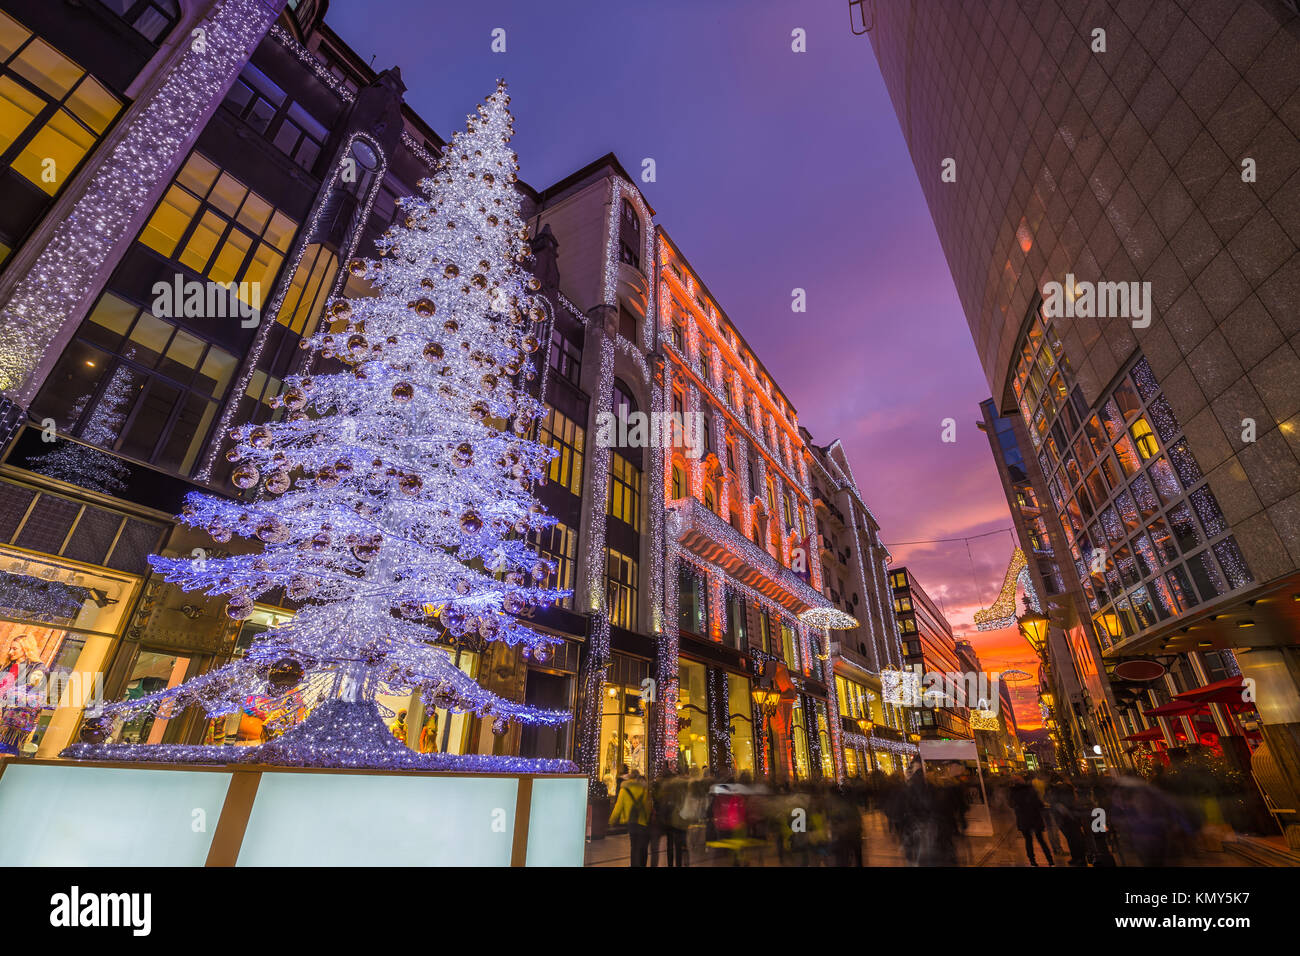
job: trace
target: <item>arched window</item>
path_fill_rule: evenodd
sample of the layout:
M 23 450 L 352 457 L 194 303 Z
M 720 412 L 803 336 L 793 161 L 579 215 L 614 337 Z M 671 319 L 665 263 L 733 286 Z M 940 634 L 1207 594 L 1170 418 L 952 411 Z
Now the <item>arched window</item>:
M 686 493 L 686 479 L 685 474 L 680 466 L 674 464 L 672 468 L 672 488 L 671 493 L 672 499 L 676 500 L 685 497 Z

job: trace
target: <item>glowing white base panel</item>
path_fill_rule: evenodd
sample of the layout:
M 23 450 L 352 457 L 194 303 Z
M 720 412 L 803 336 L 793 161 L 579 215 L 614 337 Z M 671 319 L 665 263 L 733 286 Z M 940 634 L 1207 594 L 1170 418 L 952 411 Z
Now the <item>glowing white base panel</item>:
M 351 866 L 356 865 L 463 866 L 510 866 L 516 839 L 516 808 L 521 776 L 293 771 L 263 770 L 237 855 L 237 865 Z M 16 763 L 6 766 L 0 780 L 0 819 L 14 822 L 0 844 L 0 866 L 201 866 L 207 861 L 234 773 L 227 769 L 193 770 Z M 531 777 L 525 860 L 528 866 L 582 866 L 586 810 L 586 778 L 577 776 Z

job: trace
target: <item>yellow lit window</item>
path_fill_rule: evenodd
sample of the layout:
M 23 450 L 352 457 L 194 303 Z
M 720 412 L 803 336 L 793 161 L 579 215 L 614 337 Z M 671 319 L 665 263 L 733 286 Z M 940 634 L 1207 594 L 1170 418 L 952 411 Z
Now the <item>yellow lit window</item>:
M 558 410 L 551 409 L 539 430 L 538 442 L 557 449 L 559 454 L 550 461 L 548 479 L 576 495 L 580 495 L 581 491 L 585 430 Z
M 0 61 L 6 61 L 30 38 L 31 33 L 10 17 L 0 13 Z
M 618 519 L 635 528 L 639 528 L 639 501 L 641 472 L 633 463 L 617 452 L 612 452 L 610 458 L 610 478 L 607 502 L 607 512 L 610 516 Z
M 7 15 L 0 13 L 0 160 L 49 195 L 56 194 L 121 109 L 123 103 L 73 61 Z
M 61 100 L 84 73 L 82 69 L 43 40 L 34 38 L 10 64 L 10 69 L 36 86 L 56 100 Z
M 47 124 L 30 139 L 27 146 L 11 164 L 13 169 L 51 195 L 55 194 L 71 169 L 75 168 L 94 143 L 94 136 L 67 114 L 60 111 L 54 115 Z
M 318 244 L 312 244 L 307 247 L 295 272 L 280 308 L 277 321 L 299 334 L 304 334 L 307 324 L 318 316 L 336 272 L 337 258 L 333 253 Z
M 141 243 L 218 283 L 250 283 L 250 287 L 240 290 L 240 297 L 259 309 L 276 278 L 298 227 L 296 222 L 197 152 L 190 155 L 177 178 L 138 237 Z M 176 252 L 184 240 L 183 250 Z
M 43 102 L 39 97 L 25 89 L 12 79 L 7 77 L 0 77 L 0 151 L 7 150 L 24 131 L 43 107 Z
M 1143 416 L 1139 416 L 1130 428 L 1130 433 L 1143 461 L 1148 460 L 1156 456 L 1159 452 L 1157 441 L 1149 424 Z

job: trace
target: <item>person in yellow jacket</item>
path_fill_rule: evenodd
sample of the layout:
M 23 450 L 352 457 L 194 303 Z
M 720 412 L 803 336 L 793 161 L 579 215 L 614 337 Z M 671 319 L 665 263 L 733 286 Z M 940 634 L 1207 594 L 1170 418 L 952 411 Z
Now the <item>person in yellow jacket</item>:
M 652 817 L 653 807 L 649 791 L 638 770 L 632 769 L 621 787 L 609 820 L 610 825 L 627 824 L 631 853 L 631 867 L 646 867 L 649 842 L 648 828 Z

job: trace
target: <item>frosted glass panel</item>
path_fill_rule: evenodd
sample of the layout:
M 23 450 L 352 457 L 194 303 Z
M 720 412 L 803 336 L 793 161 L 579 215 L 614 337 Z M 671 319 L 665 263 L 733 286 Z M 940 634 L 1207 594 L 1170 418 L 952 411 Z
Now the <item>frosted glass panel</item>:
M 0 778 L 0 820 L 5 821 L 5 837 L 0 842 L 0 866 L 202 866 L 205 862 L 230 781 L 230 773 L 16 764 L 8 766 Z
M 583 866 L 584 858 L 587 800 L 587 779 L 582 778 L 537 778 L 533 780 L 528 832 L 526 866 Z
M 511 777 L 410 776 L 265 772 L 262 776 L 237 863 L 241 866 L 380 866 L 510 866 L 518 780 Z

